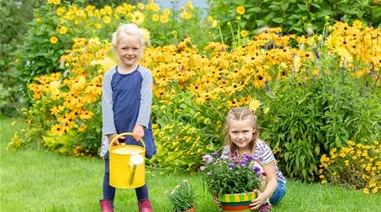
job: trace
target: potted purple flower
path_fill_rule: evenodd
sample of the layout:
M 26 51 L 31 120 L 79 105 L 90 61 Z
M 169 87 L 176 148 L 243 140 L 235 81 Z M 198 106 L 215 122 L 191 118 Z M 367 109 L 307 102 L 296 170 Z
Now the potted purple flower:
M 249 205 L 251 201 L 256 198 L 256 193 L 252 190 L 258 189 L 261 185 L 265 175 L 258 166 L 255 166 L 255 163 L 251 155 L 246 155 L 243 157 L 239 157 L 235 155 L 225 156 L 219 156 L 217 152 L 210 155 L 204 155 L 202 158 L 202 165 L 200 168 L 203 173 L 203 179 L 204 185 L 213 197 L 218 197 L 223 210 L 227 207 L 231 210 L 232 207 L 236 207 L 236 211 L 245 210 L 250 209 Z M 234 200 L 241 200 L 237 202 Z

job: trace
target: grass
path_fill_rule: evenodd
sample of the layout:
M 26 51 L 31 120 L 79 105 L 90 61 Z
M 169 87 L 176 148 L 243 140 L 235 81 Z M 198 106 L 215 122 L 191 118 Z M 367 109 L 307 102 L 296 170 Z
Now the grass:
M 79 211 L 83 212 L 100 211 L 98 202 L 102 195 L 103 162 L 100 158 L 91 159 L 63 156 L 35 146 L 27 149 L 8 151 L 4 150 L 15 132 L 21 128 L 21 124 L 11 125 L 14 120 L 4 116 L 0 116 L 1 120 L 0 145 L 0 177 L 1 181 L 0 188 L 0 211 L 9 212 L 27 211 L 70 212 Z M 379 211 L 379 204 L 381 200 L 381 195 L 367 195 L 359 191 L 354 191 L 329 185 L 309 184 L 288 180 L 287 185 L 287 194 L 280 204 L 272 211 Z M 187 175 L 161 175 L 158 170 L 149 170 L 146 176 L 152 205 L 157 212 L 170 212 L 171 208 L 164 193 L 179 183 L 184 179 L 188 179 L 195 189 L 198 195 L 197 212 L 210 212 L 218 211 L 211 198 L 203 189 L 201 178 L 199 174 Z M 132 212 L 137 211 L 137 203 L 134 191 L 118 189 L 115 202 L 115 212 L 126 211 Z

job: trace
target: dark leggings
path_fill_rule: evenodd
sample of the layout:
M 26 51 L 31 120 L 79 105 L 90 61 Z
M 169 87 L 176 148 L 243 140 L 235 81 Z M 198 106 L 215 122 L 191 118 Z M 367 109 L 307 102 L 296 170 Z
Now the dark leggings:
M 110 186 L 109 181 L 109 154 L 107 153 L 104 158 L 105 158 L 105 171 L 103 183 L 103 199 L 105 200 L 109 200 L 113 201 L 115 196 L 115 191 L 116 191 L 115 187 Z M 148 188 L 146 184 L 143 186 L 135 189 L 135 190 L 138 201 L 148 199 Z

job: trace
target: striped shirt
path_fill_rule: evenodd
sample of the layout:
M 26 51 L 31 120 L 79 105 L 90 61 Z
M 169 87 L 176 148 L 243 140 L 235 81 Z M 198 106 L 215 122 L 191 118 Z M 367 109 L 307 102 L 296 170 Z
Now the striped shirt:
M 262 140 L 258 139 L 256 143 L 254 156 L 252 155 L 254 160 L 256 161 L 263 166 L 268 164 L 273 161 L 274 161 L 275 165 L 276 173 L 277 180 L 286 183 L 286 179 L 281 172 L 278 167 L 274 156 L 272 152 L 270 147 Z M 227 157 L 231 154 L 229 146 L 226 146 L 223 151 L 222 153 L 222 157 Z M 238 156 L 238 151 L 236 153 Z

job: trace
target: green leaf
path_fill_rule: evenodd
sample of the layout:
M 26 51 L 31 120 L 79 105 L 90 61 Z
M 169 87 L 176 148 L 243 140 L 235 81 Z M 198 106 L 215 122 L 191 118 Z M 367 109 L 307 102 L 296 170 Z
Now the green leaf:
M 255 20 L 258 26 L 264 26 L 265 25 L 265 21 L 263 20 Z
M 283 18 L 280 17 L 272 19 L 273 22 L 278 23 L 283 23 Z
M 253 12 L 257 13 L 262 11 L 263 10 L 259 7 L 253 7 L 255 8 L 251 8 L 247 11 L 249 12 Z
M 296 5 L 298 6 L 300 10 L 304 11 L 308 11 L 307 8 L 308 7 L 304 4 L 300 4 Z

